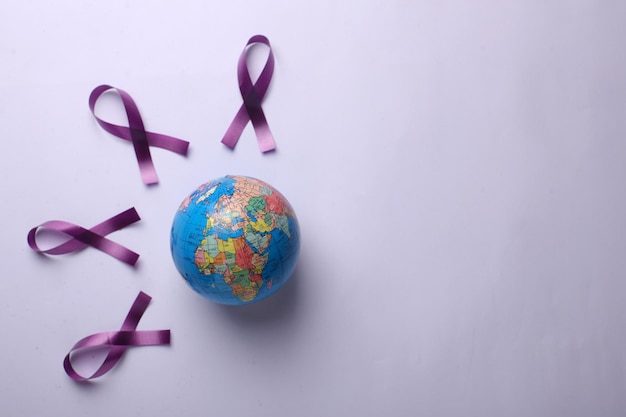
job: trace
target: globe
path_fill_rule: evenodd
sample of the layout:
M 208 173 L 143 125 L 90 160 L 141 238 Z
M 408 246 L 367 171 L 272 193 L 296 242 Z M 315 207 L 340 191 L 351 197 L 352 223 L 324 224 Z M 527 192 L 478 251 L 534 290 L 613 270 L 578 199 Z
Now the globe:
M 299 225 L 294 210 L 284 196 L 269 184 L 254 178 L 231 175 L 215 179 L 198 187 L 183 201 L 175 214 L 171 230 L 170 247 L 175 266 L 186 282 L 197 292 L 208 299 L 222 304 L 237 305 L 253 303 L 272 295 L 286 283 L 294 271 L 299 253 L 300 243 Z

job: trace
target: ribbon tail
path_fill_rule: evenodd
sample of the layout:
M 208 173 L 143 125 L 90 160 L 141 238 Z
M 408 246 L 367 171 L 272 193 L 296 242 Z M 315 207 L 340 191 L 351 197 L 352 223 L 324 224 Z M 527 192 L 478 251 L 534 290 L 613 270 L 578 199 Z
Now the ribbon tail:
M 275 150 L 275 142 L 261 106 L 254 106 L 248 109 L 248 112 L 257 137 L 258 145 L 262 153 Z
M 244 105 L 254 128 L 257 138 L 259 149 L 264 153 L 275 149 L 275 142 L 264 113 L 261 103 L 261 98 L 258 92 L 253 87 L 245 97 L 244 101 Z
M 274 139 L 272 134 L 267 123 L 263 125 L 256 128 L 259 149 L 263 153 L 274 151 L 276 147 Z
M 237 143 L 245 127 L 250 120 L 244 103 L 242 105 L 231 123 L 224 136 L 221 142 L 231 149 L 233 149 Z
M 145 185 L 151 185 L 156 184 L 159 182 L 157 173 L 155 168 L 152 162 L 151 158 L 147 159 L 142 159 L 138 158 L 139 162 L 139 167 L 141 178 Z
M 188 152 L 189 142 L 187 141 L 170 136 L 157 133 L 151 132 L 146 131 L 146 135 L 149 146 L 153 146 L 171 151 L 180 155 L 186 156 Z

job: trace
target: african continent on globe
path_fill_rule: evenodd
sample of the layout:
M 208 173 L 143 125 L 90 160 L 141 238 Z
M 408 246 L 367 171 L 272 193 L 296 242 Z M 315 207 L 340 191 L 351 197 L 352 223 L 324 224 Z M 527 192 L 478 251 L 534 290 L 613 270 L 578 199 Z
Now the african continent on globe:
M 176 268 L 191 287 L 206 298 L 222 304 L 245 304 L 261 300 L 274 293 L 289 279 L 296 265 L 300 247 L 298 222 L 292 207 L 282 194 L 265 182 L 253 178 L 241 176 L 225 176 L 202 185 L 192 192 L 181 204 L 174 218 L 170 241 L 171 251 Z

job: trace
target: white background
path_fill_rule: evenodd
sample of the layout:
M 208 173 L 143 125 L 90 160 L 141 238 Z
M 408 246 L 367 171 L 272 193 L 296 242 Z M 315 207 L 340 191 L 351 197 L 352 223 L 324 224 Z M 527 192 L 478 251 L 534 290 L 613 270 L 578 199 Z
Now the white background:
M 626 188 L 626 2 L 619 0 L 399 1 L 72 1 L 4 1 L 0 7 L 0 201 L 2 212 L 0 279 L 0 416 L 120 415 L 199 416 L 622 416 L 626 414 Z M 251 175 L 267 181 L 287 196 L 299 215 L 302 237 L 301 257 L 294 277 L 278 294 L 259 304 L 232 309 L 208 302 L 189 289 L 175 270 L 169 252 L 169 228 L 178 203 L 199 184 L 225 173 Z M 88 334 L 117 329 L 140 289 L 154 297 L 138 329 L 172 329 L 172 346 L 132 348 L 113 371 L 90 384 L 76 384 L 63 373 L 62 359 L 75 342 Z M 90 113 L 86 101 L 92 89 L 103 82 L 125 89 L 137 101 L 147 129 L 191 141 L 188 158 L 158 149 L 151 150 L 161 182 L 148 188 L 141 182 L 131 145 L 102 131 Z M 236 61 L 250 35 L 268 35 L 276 55 L 276 70 L 264 107 L 278 151 L 263 156 L 259 151 L 250 125 L 233 153 L 219 142 L 241 103 L 236 76 Z M 143 220 L 109 237 L 142 254 L 136 269 L 94 249 L 57 257 L 38 256 L 25 243 L 29 229 L 47 220 L 60 219 L 90 227 L 134 205 Z M 123 124 L 123 112 L 114 94 L 99 103 L 99 116 Z M 252 59 L 258 72 L 264 57 L 256 52 Z

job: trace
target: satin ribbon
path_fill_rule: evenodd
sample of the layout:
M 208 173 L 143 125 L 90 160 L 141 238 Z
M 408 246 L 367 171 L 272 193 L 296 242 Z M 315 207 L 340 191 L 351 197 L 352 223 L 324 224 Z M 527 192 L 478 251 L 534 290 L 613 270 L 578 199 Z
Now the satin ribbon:
M 151 299 L 147 294 L 140 292 L 134 302 L 119 331 L 98 333 L 86 337 L 77 342 L 66 356 L 63 363 L 64 368 L 69 377 L 76 381 L 85 381 L 102 376 L 116 365 L 128 347 L 137 346 L 162 345 L 170 345 L 170 330 L 137 331 L 136 328 Z M 89 377 L 85 377 L 77 373 L 72 366 L 71 358 L 82 353 L 86 353 L 89 349 L 99 347 L 109 348 L 107 355 L 100 367 Z
M 29 231 L 27 239 L 29 246 L 36 252 L 53 255 L 65 254 L 77 251 L 83 249 L 89 245 L 104 252 L 129 265 L 135 265 L 139 257 L 138 254 L 104 237 L 105 235 L 121 229 L 140 220 L 140 218 L 134 207 L 127 210 L 89 229 L 67 222 L 58 220 L 48 221 L 37 226 Z M 43 250 L 36 245 L 36 239 L 37 231 L 42 228 L 46 228 L 72 236 L 70 240 L 52 248 Z
M 227 130 L 222 140 L 225 145 L 232 149 L 234 148 L 248 122 L 251 121 L 257 136 L 258 144 L 261 152 L 267 152 L 275 149 L 275 142 L 264 114 L 261 104 L 270 84 L 274 68 L 274 58 L 269 41 L 264 35 L 257 35 L 250 38 L 239 58 L 237 71 L 238 75 L 239 87 L 243 102 L 230 126 Z M 255 44 L 265 44 L 269 49 L 269 53 L 268 58 L 260 75 L 255 83 L 252 83 L 247 65 L 247 51 Z
M 183 156 L 187 154 L 189 143 L 183 140 L 169 136 L 146 131 L 138 109 L 134 101 L 128 93 L 121 89 L 106 85 L 100 85 L 93 90 L 89 98 L 89 106 L 92 113 L 100 126 L 107 132 L 127 141 L 131 141 L 133 145 L 139 166 L 142 179 L 146 185 L 158 183 L 158 179 L 154 165 L 151 156 L 149 147 L 152 146 L 162 148 L 174 152 Z M 119 95 L 125 108 L 126 113 L 129 123 L 129 127 L 120 126 L 106 122 L 95 115 L 95 106 L 98 99 L 102 94 L 109 90 L 115 90 Z

